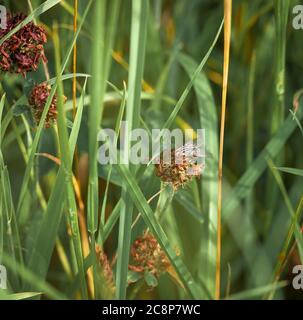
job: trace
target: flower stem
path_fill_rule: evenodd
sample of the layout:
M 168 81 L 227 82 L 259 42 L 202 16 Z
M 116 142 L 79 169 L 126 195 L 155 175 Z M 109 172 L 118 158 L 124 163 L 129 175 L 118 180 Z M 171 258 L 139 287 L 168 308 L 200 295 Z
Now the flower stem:
M 217 225 L 217 245 L 216 268 L 216 281 L 215 296 L 216 300 L 220 300 L 220 283 L 221 251 L 221 221 L 222 199 L 222 178 L 223 156 L 224 139 L 225 119 L 226 108 L 227 90 L 228 80 L 229 62 L 230 48 L 231 26 L 232 0 L 224 0 L 224 54 L 223 77 L 222 97 L 221 114 L 220 139 L 219 155 L 218 178 L 218 202 Z

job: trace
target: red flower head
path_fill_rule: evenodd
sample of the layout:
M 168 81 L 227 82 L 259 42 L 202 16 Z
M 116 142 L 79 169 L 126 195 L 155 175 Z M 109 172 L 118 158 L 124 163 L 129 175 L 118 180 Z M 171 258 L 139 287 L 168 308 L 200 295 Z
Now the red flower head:
M 148 272 L 153 274 L 157 278 L 168 270 L 170 266 L 170 262 L 167 257 L 165 253 L 153 235 L 149 232 L 145 231 L 142 237 L 138 237 L 135 241 L 131 248 L 131 255 L 133 264 L 129 265 L 129 269 L 136 272 L 141 273 Z
M 24 77 L 27 71 L 28 72 L 37 70 L 40 59 L 47 62 L 44 52 L 44 48 L 43 46 L 47 41 L 45 30 L 41 26 L 36 26 L 33 22 L 29 22 L 17 32 L 4 42 L 0 47 L 0 69 L 7 72 L 16 73 L 21 73 Z M 7 29 L 0 29 L 0 39 L 2 38 L 27 17 L 23 13 L 14 15 L 7 13 Z
M 51 86 L 44 82 L 44 83 L 39 84 L 34 86 L 29 95 L 28 99 L 29 103 L 32 108 L 33 114 L 37 124 L 40 120 L 46 103 L 51 91 Z M 56 121 L 57 117 L 57 98 L 56 93 L 53 98 L 46 117 L 45 123 L 45 127 L 48 128 L 50 127 L 52 123 Z M 64 102 L 66 99 L 66 97 L 64 97 Z
M 175 191 L 190 181 L 195 177 L 199 177 L 204 169 L 204 163 L 199 163 L 198 159 L 202 157 L 203 155 L 199 147 L 195 143 L 189 142 L 177 149 L 169 150 L 165 150 L 161 155 L 159 163 L 155 165 L 156 174 L 163 182 L 172 186 Z

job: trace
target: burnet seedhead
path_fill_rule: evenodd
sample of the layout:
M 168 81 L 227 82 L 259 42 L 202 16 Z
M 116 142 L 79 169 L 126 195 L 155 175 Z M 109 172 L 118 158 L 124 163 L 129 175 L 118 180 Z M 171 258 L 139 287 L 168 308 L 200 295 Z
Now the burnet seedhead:
M 171 150 L 167 150 L 163 151 L 160 157 L 159 163 L 155 165 L 156 175 L 159 176 L 164 183 L 170 184 L 175 191 L 180 187 L 184 185 L 195 177 L 199 177 L 202 173 L 205 166 L 203 159 L 204 159 L 204 155 L 198 145 L 192 142 L 188 142 L 179 148 Z
M 168 270 L 170 266 L 170 262 L 165 253 L 156 239 L 149 231 L 145 231 L 142 236 L 138 237 L 133 244 L 131 248 L 131 254 L 132 262 L 129 266 L 129 269 L 135 272 L 144 274 L 146 272 L 153 274 L 157 278 Z
M 45 83 L 40 83 L 42 84 L 35 85 L 31 91 L 28 98 L 29 103 L 32 109 L 32 112 L 34 116 L 36 123 L 38 124 L 40 120 L 48 98 L 50 94 L 51 90 L 51 86 L 49 84 Z M 51 124 L 55 122 L 57 118 L 57 98 L 56 94 L 55 94 L 50 105 L 45 121 L 45 127 L 48 128 L 52 125 Z M 64 101 L 66 101 L 66 97 L 64 97 Z
M 13 73 L 20 73 L 25 77 L 27 72 L 28 72 L 37 70 L 40 60 L 47 61 L 44 51 L 44 45 L 47 41 L 46 32 L 41 26 L 36 26 L 33 22 L 29 22 L 18 31 L 0 45 L 0 69 L 3 71 Z M 0 28 L 0 40 L 26 18 L 26 15 L 21 13 L 13 15 L 11 13 L 7 13 L 6 25 L 5 29 Z

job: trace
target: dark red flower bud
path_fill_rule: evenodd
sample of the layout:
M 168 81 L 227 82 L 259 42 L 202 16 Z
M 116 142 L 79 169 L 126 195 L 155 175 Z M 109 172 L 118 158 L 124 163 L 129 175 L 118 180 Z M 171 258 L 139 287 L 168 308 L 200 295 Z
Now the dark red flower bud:
M 33 22 L 29 22 L 17 32 L 4 42 L 0 47 L 0 70 L 13 73 L 20 73 L 24 76 L 28 72 L 37 70 L 40 60 L 47 62 L 44 52 L 44 45 L 47 41 L 46 32 L 42 27 L 36 26 Z M 7 29 L 0 29 L 0 39 L 2 38 L 27 17 L 23 13 L 14 15 L 7 13 Z
M 51 91 L 51 86 L 46 83 L 41 83 L 41 84 L 34 86 L 32 90 L 29 95 L 28 99 L 29 103 L 32 108 L 33 114 L 37 124 L 38 124 L 41 118 L 46 103 Z M 53 98 L 46 117 L 45 123 L 45 127 L 48 128 L 50 127 L 52 123 L 56 121 L 57 117 L 57 98 L 56 93 Z M 64 97 L 64 102 L 66 99 L 66 97 Z
M 132 245 L 131 250 L 132 264 L 129 265 L 129 270 L 141 273 L 148 272 L 153 274 L 157 278 L 168 270 L 170 266 L 170 262 L 158 242 L 153 235 L 149 231 L 145 231 L 142 237 L 138 237 Z

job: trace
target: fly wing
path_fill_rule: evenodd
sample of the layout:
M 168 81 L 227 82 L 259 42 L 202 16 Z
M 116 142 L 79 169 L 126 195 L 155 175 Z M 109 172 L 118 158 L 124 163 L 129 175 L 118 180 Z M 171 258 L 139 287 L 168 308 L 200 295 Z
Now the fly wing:
M 188 160 L 186 161 L 190 161 L 197 158 L 204 157 L 205 157 L 204 151 L 203 151 L 201 147 L 200 147 L 196 144 L 192 142 L 188 142 L 179 148 L 175 150 L 175 153 L 176 157 L 184 157 Z

